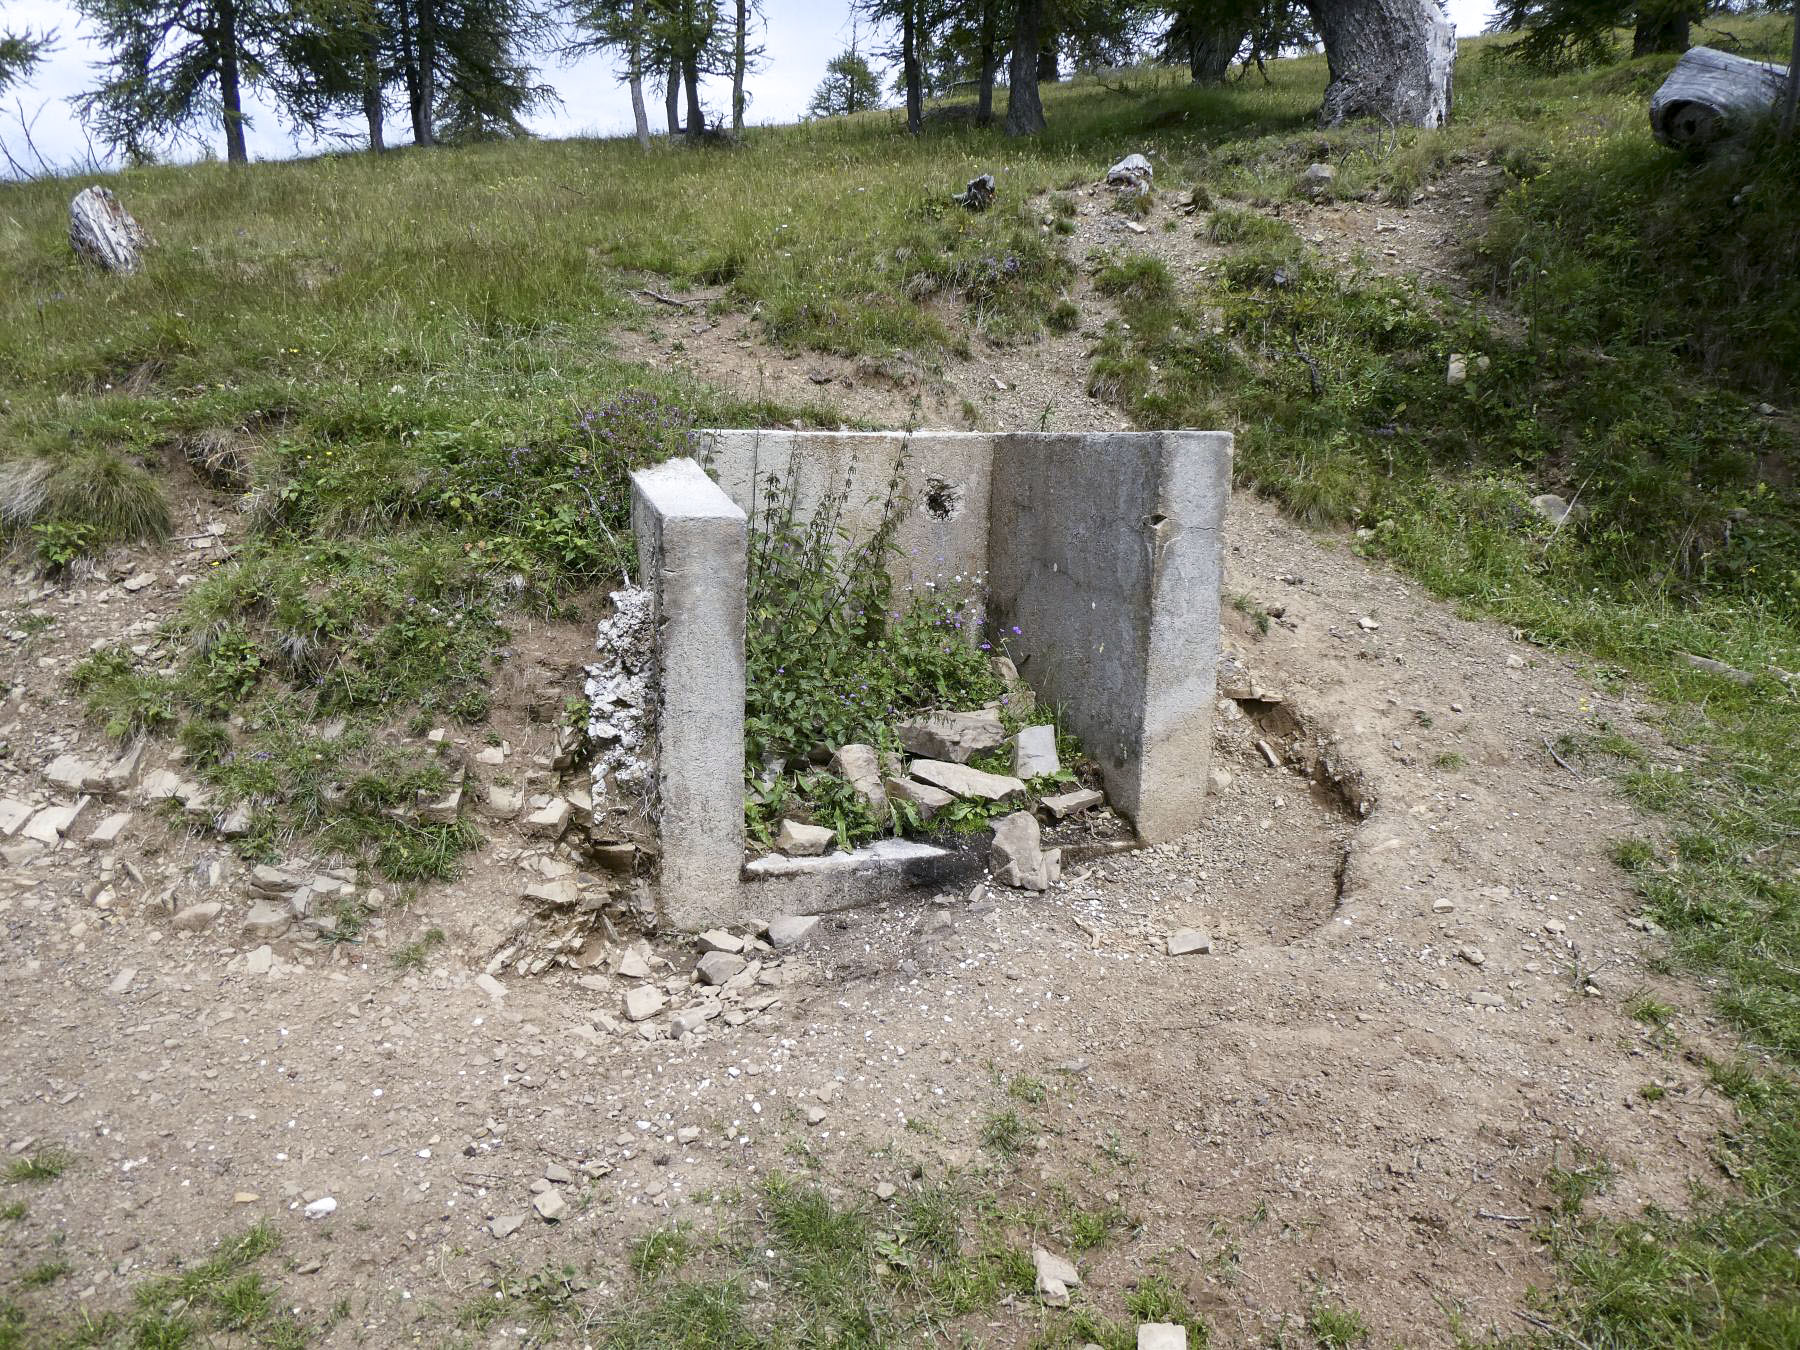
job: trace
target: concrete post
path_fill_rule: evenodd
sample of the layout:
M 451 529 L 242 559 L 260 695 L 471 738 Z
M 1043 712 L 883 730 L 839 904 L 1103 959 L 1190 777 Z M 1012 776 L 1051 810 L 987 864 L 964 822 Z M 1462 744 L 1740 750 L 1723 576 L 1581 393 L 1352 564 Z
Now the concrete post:
M 656 809 L 661 846 L 659 889 L 662 923 L 677 929 L 697 930 L 713 920 L 734 918 L 740 907 L 740 877 L 745 845 L 743 806 L 747 517 L 692 459 L 682 458 L 632 473 L 632 521 L 645 585 L 653 595 L 657 640 L 657 710 Z
M 1232 438 L 1224 432 L 999 436 L 993 456 L 989 541 L 990 615 L 1026 681 L 1053 706 L 1103 769 L 1108 796 L 1149 843 L 1196 829 L 1205 817 L 1218 655 L 1223 523 L 1229 497 Z

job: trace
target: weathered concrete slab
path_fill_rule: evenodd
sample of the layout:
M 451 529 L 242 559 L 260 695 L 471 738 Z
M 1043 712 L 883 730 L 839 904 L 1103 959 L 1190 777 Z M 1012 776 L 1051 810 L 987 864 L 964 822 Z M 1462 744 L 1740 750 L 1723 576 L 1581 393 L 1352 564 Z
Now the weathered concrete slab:
M 645 586 L 653 595 L 658 637 L 656 678 L 658 717 L 655 805 L 662 848 L 659 905 L 663 921 L 676 928 L 696 929 L 737 916 L 744 845 L 743 796 L 747 517 L 691 459 L 678 459 L 632 474 L 632 516 Z
M 900 556 L 893 575 L 903 584 L 978 574 L 986 568 L 989 521 L 989 479 L 994 436 L 987 433 L 927 432 L 815 432 L 718 430 L 701 433 L 709 468 L 722 488 L 757 524 L 761 519 L 771 473 L 794 487 L 798 516 L 808 519 L 821 500 L 849 484 L 843 524 L 859 537 L 866 537 L 880 523 L 895 464 L 903 464 L 896 489 L 912 504 L 896 533 Z
M 977 856 L 910 840 L 888 839 L 847 852 L 841 851 L 815 858 L 790 858 L 775 853 L 755 860 L 744 867 L 743 911 L 769 919 L 790 915 L 811 915 L 854 907 L 914 887 L 941 887 L 979 873 L 982 864 Z
M 1104 772 L 1108 797 L 1151 843 L 1193 829 L 1204 819 L 1219 633 L 1222 531 L 1229 494 L 1232 439 L 1223 432 L 1166 432 L 1104 435 L 1008 435 L 995 439 L 990 512 L 990 614 L 1023 678 L 1062 715 Z

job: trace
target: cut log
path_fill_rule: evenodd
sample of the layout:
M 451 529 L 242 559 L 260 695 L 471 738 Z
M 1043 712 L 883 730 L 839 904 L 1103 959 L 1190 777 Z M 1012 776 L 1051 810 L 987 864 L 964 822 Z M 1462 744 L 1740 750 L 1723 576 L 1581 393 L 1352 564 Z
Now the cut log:
M 1456 49 L 1455 29 L 1437 0 L 1308 0 L 1307 5 L 1327 52 L 1330 80 L 1318 118 L 1322 126 L 1334 126 L 1354 117 L 1376 117 L 1402 126 L 1439 127 L 1449 120 Z
M 84 189 L 71 201 L 69 238 L 76 255 L 112 271 L 128 274 L 137 271 L 142 251 L 152 241 L 110 190 L 96 185 Z
M 1652 99 L 1649 114 L 1654 136 L 1664 145 L 1677 148 L 1699 148 L 1745 131 L 1761 119 L 1774 114 L 1786 89 L 1787 67 L 1750 60 L 1702 46 L 1686 51 Z

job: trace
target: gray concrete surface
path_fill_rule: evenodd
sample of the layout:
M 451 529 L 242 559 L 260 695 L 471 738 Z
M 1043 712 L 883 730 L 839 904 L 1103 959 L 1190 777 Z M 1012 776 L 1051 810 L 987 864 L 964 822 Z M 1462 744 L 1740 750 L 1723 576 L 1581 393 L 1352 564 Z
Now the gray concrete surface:
M 665 925 L 693 930 L 738 916 L 744 844 L 743 794 L 747 516 L 692 459 L 677 459 L 632 474 L 632 520 L 645 586 L 653 593 L 657 636 L 656 699 L 656 810 L 660 842 L 659 913 Z
M 1104 772 L 1108 797 L 1150 843 L 1194 829 L 1204 819 L 1219 636 L 1223 525 L 1229 495 L 1232 440 L 1226 433 L 1165 432 L 1079 435 L 1009 435 L 995 438 L 990 510 L 989 617 L 1024 679 L 1063 719 Z

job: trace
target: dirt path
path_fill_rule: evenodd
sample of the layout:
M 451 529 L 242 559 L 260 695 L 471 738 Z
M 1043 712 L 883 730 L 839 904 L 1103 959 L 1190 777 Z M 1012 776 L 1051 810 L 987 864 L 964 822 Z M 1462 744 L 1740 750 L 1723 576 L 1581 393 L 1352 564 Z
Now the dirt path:
M 462 882 L 426 891 L 354 945 L 278 939 L 266 972 L 251 963 L 246 870 L 221 843 L 143 824 L 114 848 L 9 849 L 0 888 L 0 1020 L 6 1028 L 0 1140 L 16 1155 L 59 1146 L 76 1160 L 3 1231 L 5 1279 L 59 1251 L 75 1270 L 29 1303 L 61 1311 L 124 1305 L 130 1284 L 263 1217 L 285 1236 L 286 1297 L 331 1345 L 455 1344 L 455 1312 L 499 1275 L 567 1264 L 592 1272 L 596 1302 L 624 1289 L 626 1241 L 675 1217 L 707 1230 L 730 1219 L 733 1195 L 777 1170 L 816 1172 L 841 1199 L 880 1205 L 874 1188 L 964 1170 L 1029 1201 L 1062 1187 L 1084 1207 L 1119 1206 L 1137 1222 L 1084 1260 L 1084 1298 L 1117 1316 L 1130 1281 L 1164 1268 L 1213 1324 L 1215 1345 L 1260 1345 L 1326 1295 L 1361 1309 L 1383 1344 L 1450 1345 L 1454 1326 L 1514 1332 L 1524 1290 L 1554 1276 L 1530 1229 L 1550 1204 L 1546 1173 L 1603 1154 L 1620 1169 L 1609 1203 L 1680 1205 L 1724 1114 L 1698 1070 L 1625 1012 L 1660 941 L 1639 929 L 1609 846 L 1635 823 L 1606 784 L 1559 766 L 1546 744 L 1604 722 L 1648 740 L 1630 701 L 1599 693 L 1572 666 L 1454 614 L 1406 582 L 1240 496 L 1228 522 L 1229 640 L 1262 696 L 1221 702 L 1215 817 L 1194 837 L 1076 871 L 1048 895 L 921 896 L 831 919 L 801 950 L 771 954 L 736 1012 L 679 1041 L 648 1038 L 616 1022 L 625 980 L 598 972 L 477 983 L 535 852 L 503 832 Z M 39 775 L 59 751 L 98 745 L 60 681 L 79 652 L 165 614 L 204 545 L 114 561 L 157 580 L 133 595 L 106 578 L 61 591 L 16 572 L 8 580 L 0 797 L 60 801 Z M 981 406 L 999 426 L 1071 428 L 1118 424 L 1077 390 L 1085 361 L 1079 334 L 1030 355 L 1030 370 Z M 967 1327 L 980 1344 L 1024 1344 L 1050 1315 L 1021 1299 Z M 448 935 L 418 972 L 394 968 L 397 947 L 435 925 Z M 1182 925 L 1209 929 L 1213 954 L 1170 959 L 1160 938 Z M 947 377 L 959 399 L 1020 358 L 997 353 Z M 225 908 L 197 933 L 172 927 L 168 908 L 212 898 Z M 991 1147 L 991 1120 L 1012 1110 L 1025 1128 L 1010 1160 Z M 532 1215 L 534 1182 L 571 1201 L 556 1225 Z M 663 978 L 686 977 L 695 949 L 665 941 Z M 848 411 L 890 418 L 903 391 L 890 391 Z M 517 1343 L 507 1319 L 466 1344 Z M 1020 1076 L 1044 1085 L 1043 1101 L 1007 1089 Z M 309 1222 L 302 1207 L 326 1195 L 336 1212 Z M 542 751 L 521 728 L 515 755 Z M 525 1218 L 502 1239 L 493 1220 Z

